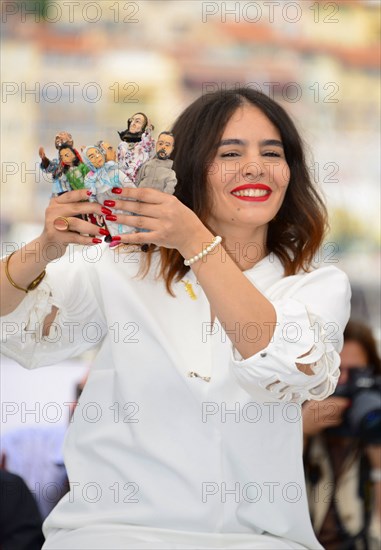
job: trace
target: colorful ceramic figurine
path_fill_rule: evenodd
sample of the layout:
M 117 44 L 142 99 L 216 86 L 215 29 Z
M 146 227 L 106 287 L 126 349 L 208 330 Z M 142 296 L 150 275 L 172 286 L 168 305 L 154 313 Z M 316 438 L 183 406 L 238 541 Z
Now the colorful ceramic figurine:
M 118 161 L 120 168 L 128 177 L 135 184 L 137 173 L 141 165 L 152 157 L 155 147 L 155 141 L 152 136 L 153 126 L 149 124 L 147 116 L 143 113 L 135 113 L 128 121 L 128 126 L 126 130 L 122 132 L 118 132 L 121 139 L 122 140 L 118 147 Z
M 106 162 L 111 161 L 117 162 L 116 161 L 116 152 L 112 145 L 105 141 L 101 140 L 100 141 L 96 143 L 96 146 L 100 148 L 103 152 L 105 156 Z
M 158 138 L 156 146 L 156 154 L 154 158 L 144 163 L 140 168 L 137 175 L 137 179 L 136 183 L 137 187 L 147 187 L 157 189 L 169 194 L 173 194 L 177 183 L 176 175 L 173 169 L 172 170 L 173 161 L 169 159 L 174 147 L 174 135 L 170 132 L 162 132 Z
M 65 175 L 71 189 L 72 190 L 80 189 L 85 187 L 84 183 L 85 177 L 90 170 L 82 161 L 82 159 L 78 152 L 72 146 L 65 144 L 59 148 L 59 154 L 60 164 L 62 168 L 62 173 Z
M 85 179 L 85 187 L 92 191 L 89 201 L 97 202 L 103 205 L 105 200 L 115 200 L 115 196 L 111 190 L 115 187 L 136 187 L 123 172 L 119 168 L 118 164 L 113 161 L 107 161 L 103 149 L 97 146 L 87 146 L 82 154 L 83 160 L 90 170 Z M 128 233 L 136 231 L 135 227 L 130 227 L 116 223 L 112 220 L 107 220 L 106 224 L 109 231 L 112 236 L 124 233 Z
M 59 158 L 51 160 L 46 157 L 44 148 L 41 146 L 39 149 L 39 155 L 41 159 L 40 167 L 42 171 L 52 176 L 53 181 L 52 192 L 52 196 L 58 196 L 63 193 L 71 190 L 70 185 L 67 180 L 65 175 L 62 171 L 62 166 L 60 166 L 60 160 Z M 73 147 L 73 139 L 70 133 L 63 131 L 55 135 L 55 148 L 58 150 L 62 145 L 66 144 Z
M 163 132 L 159 135 L 156 147 L 156 154 L 154 158 L 145 162 L 140 168 L 137 175 L 136 187 L 153 188 L 173 195 L 177 181 L 176 174 L 172 168 L 173 162 L 169 158 L 174 148 L 174 135 L 170 132 Z M 147 252 L 149 247 L 146 243 L 141 248 L 143 252 Z M 148 230 L 142 229 L 136 229 L 140 232 L 148 232 Z

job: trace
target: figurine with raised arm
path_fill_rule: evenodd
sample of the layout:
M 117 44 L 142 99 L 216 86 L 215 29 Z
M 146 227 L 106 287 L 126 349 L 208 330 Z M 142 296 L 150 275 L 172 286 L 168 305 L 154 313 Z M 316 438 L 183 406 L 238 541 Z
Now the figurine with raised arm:
M 96 143 L 96 146 L 100 148 L 103 152 L 105 156 L 106 162 L 112 161 L 116 162 L 117 158 L 116 157 L 116 152 L 113 146 L 109 143 L 103 140 L 100 140 L 100 141 Z
M 159 135 L 156 146 L 156 154 L 154 158 L 144 163 L 139 170 L 136 183 L 137 187 L 143 187 L 153 188 L 169 194 L 173 194 L 177 183 L 176 172 L 172 169 L 173 161 L 169 159 L 174 147 L 174 137 L 172 133 L 164 131 Z
M 71 190 L 70 184 L 69 184 L 60 164 L 60 159 L 58 158 L 51 160 L 47 157 L 46 157 L 44 148 L 41 146 L 39 149 L 39 155 L 41 159 L 40 167 L 42 171 L 52 176 L 53 181 L 52 192 L 52 196 L 58 196 L 66 192 Z M 60 131 L 55 137 L 55 147 L 58 151 L 64 144 L 73 147 L 73 139 L 71 134 L 65 131 Z
M 136 182 L 137 173 L 141 165 L 153 156 L 155 148 L 155 141 L 152 135 L 153 127 L 149 122 L 147 116 L 143 113 L 135 113 L 128 121 L 128 125 L 126 130 L 122 132 L 118 132 L 120 137 L 121 141 L 118 147 L 118 162 L 121 170 L 128 176 L 131 181 Z
M 89 199 L 92 202 L 97 202 L 104 205 L 107 200 L 114 200 L 115 196 L 112 192 L 112 188 L 119 187 L 121 188 L 126 187 L 135 188 L 134 184 L 119 168 L 118 164 L 111 160 L 106 162 L 106 156 L 103 149 L 97 146 L 87 146 L 82 154 L 83 160 L 90 170 L 85 178 L 85 187 L 93 192 Z M 136 228 L 115 223 L 113 219 L 114 215 L 106 215 L 106 225 L 111 235 L 114 236 L 120 234 L 134 232 Z

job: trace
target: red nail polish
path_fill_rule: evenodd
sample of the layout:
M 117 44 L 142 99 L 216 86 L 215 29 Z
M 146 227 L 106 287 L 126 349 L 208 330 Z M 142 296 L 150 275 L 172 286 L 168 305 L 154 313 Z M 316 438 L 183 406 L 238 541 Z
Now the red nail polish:
M 101 211 L 103 214 L 110 215 L 112 214 L 112 211 L 110 209 L 103 207 L 102 207 Z
M 92 194 L 92 191 L 91 190 L 87 190 L 86 194 L 89 196 L 93 195 Z
M 117 194 L 121 194 L 122 192 L 122 188 L 116 187 L 115 187 L 112 189 L 112 193 Z
M 93 238 L 92 241 L 94 244 L 98 244 L 102 243 L 102 240 L 97 238 Z
M 117 221 L 117 217 L 114 215 L 106 215 L 106 220 L 111 221 Z
M 112 236 L 112 242 L 116 241 L 120 241 L 121 240 L 121 236 L 117 235 L 116 236 Z
M 121 244 L 120 241 L 112 241 L 111 243 L 110 241 L 109 247 L 112 248 L 113 248 Z
M 106 230 L 102 228 L 100 230 L 99 228 L 99 233 L 102 235 L 106 236 L 110 234 L 109 231 Z
M 116 201 L 110 200 L 105 200 L 103 204 L 107 207 L 114 207 L 116 203 L 114 202 Z

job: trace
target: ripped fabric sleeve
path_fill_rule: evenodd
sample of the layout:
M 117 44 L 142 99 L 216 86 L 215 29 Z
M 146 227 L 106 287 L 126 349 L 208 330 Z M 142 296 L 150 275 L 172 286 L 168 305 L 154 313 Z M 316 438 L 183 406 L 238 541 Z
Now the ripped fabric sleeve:
M 340 359 L 339 352 L 342 348 L 344 327 L 334 322 L 330 322 L 311 312 L 306 306 L 295 299 L 288 299 L 273 301 L 277 316 L 277 321 L 272 339 L 266 348 L 252 356 L 244 360 L 236 349 L 232 349 L 231 365 L 237 381 L 246 391 L 256 397 L 285 402 L 296 402 L 301 403 L 308 399 L 323 400 L 334 392 L 340 373 L 339 369 Z M 308 365 L 314 374 L 306 374 L 300 371 L 297 364 Z
M 24 367 L 32 369 L 37 367 L 51 365 L 78 355 L 100 343 L 106 332 L 106 326 L 95 296 L 88 280 L 84 277 L 79 280 L 74 271 L 58 269 L 57 265 L 50 265 L 45 278 L 38 288 L 28 293 L 23 300 L 13 312 L 1 318 L 1 331 L 2 353 L 18 362 Z M 52 311 L 53 306 L 57 307 L 58 311 L 47 335 L 43 336 L 44 319 Z

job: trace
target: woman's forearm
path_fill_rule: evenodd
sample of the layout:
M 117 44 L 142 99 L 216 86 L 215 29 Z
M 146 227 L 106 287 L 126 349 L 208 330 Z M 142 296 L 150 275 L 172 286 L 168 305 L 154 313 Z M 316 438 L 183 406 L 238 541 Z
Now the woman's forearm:
M 22 247 L 13 254 L 8 263 L 8 267 L 9 277 L 20 287 L 26 289 L 44 270 L 48 263 L 62 256 L 66 248 L 65 246 L 60 247 L 56 246 L 52 247 L 48 246 L 43 236 L 41 236 Z M 26 296 L 26 292 L 17 288 L 11 284 L 6 273 L 6 266 L 7 256 L 1 260 L 0 286 L 0 316 L 6 315 L 14 311 Z
M 13 312 L 26 296 L 26 292 L 16 288 L 11 283 L 9 278 L 18 286 L 25 289 L 43 272 L 47 264 L 63 256 L 69 243 L 88 246 L 93 246 L 101 241 L 95 237 L 101 236 L 102 229 L 88 221 L 82 220 L 81 215 L 102 215 L 102 205 L 88 201 L 90 192 L 86 189 L 82 189 L 67 192 L 58 197 L 52 197 L 45 213 L 45 224 L 41 236 L 22 247 L 13 254 L 8 263 L 9 279 L 6 273 L 6 267 L 7 257 L 3 258 L 1 262 L 0 287 L 0 315 L 6 315 Z M 59 218 L 65 219 L 68 226 L 60 229 L 55 224 Z
M 247 358 L 264 349 L 269 344 L 274 332 L 276 321 L 275 309 L 271 303 L 247 278 L 236 264 L 222 248 L 221 244 L 214 251 L 194 264 L 192 268 L 210 303 L 212 312 L 217 316 L 225 332 L 243 358 Z M 193 243 L 210 243 L 214 235 L 205 227 L 198 236 L 193 235 L 191 246 L 187 245 L 179 252 L 187 258 L 199 252 L 199 245 Z M 210 326 L 210 331 L 214 330 Z

